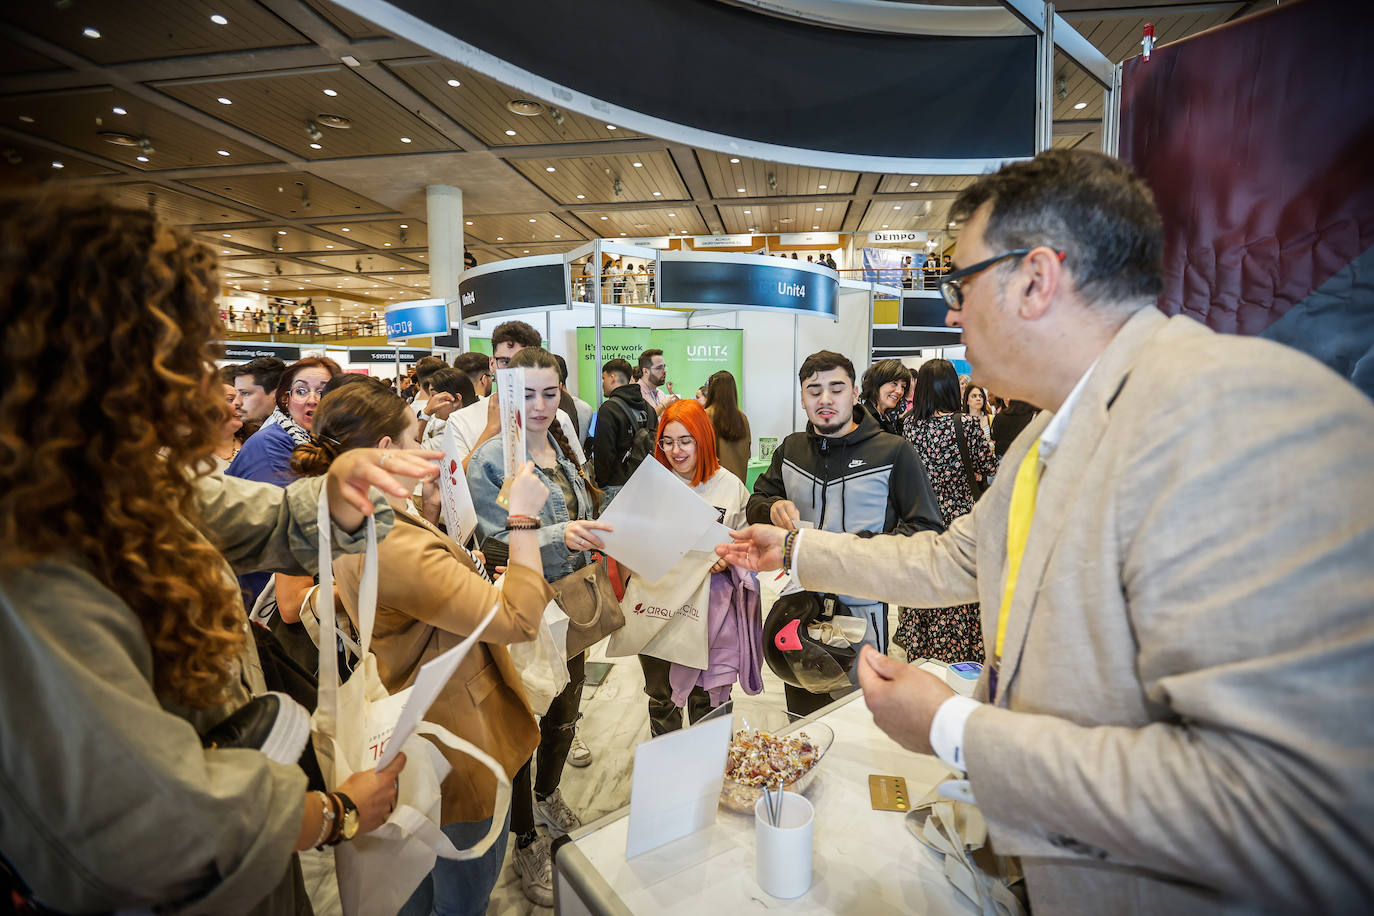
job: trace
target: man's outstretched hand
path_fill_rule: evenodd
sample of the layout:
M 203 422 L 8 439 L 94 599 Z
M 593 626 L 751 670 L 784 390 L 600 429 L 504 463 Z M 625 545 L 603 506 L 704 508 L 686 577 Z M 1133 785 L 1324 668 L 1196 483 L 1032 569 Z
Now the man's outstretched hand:
M 715 549 L 717 555 L 734 565 L 758 572 L 782 568 L 782 548 L 787 532 L 780 528 L 770 525 L 753 524 L 741 530 L 728 532 L 734 539 L 734 543 L 717 545 Z

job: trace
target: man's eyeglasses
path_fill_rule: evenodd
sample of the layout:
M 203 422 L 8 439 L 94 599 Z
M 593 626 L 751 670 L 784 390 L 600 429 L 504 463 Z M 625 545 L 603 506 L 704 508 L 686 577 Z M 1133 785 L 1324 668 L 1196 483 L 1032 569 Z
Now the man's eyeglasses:
M 1016 249 L 946 274 L 940 280 L 939 289 L 950 311 L 960 311 L 963 305 L 963 295 L 962 286 L 964 281 L 990 268 L 1003 260 L 1027 255 L 1035 249 Z M 1066 257 L 1066 252 L 1055 251 L 1061 263 Z
M 494 357 L 493 360 L 498 369 L 503 369 L 508 368 L 512 357 Z
M 660 438 L 657 443 L 661 450 L 666 451 L 675 444 L 681 449 L 687 449 L 693 447 L 696 441 L 693 437 L 687 436 L 675 440 L 671 438 Z
M 303 386 L 297 386 L 290 389 L 290 395 L 295 398 L 301 400 L 305 400 L 312 394 L 316 395 L 318 399 L 324 396 L 324 387 L 313 389 Z

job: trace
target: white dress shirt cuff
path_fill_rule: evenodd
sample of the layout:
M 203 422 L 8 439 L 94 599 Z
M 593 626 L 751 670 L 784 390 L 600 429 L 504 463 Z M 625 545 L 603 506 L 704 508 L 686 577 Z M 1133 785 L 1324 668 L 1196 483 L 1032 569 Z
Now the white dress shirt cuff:
M 960 771 L 967 769 L 963 746 L 966 722 L 973 711 L 982 705 L 979 701 L 964 696 L 954 696 L 947 699 L 941 704 L 933 718 L 929 738 L 936 756 L 948 765 Z

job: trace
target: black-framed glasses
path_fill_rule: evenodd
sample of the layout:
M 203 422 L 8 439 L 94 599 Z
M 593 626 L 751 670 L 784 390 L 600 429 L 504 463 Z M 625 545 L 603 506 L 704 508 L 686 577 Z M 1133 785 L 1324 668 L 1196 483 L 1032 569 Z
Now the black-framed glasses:
M 946 274 L 940 280 L 939 289 L 950 311 L 960 311 L 963 305 L 963 295 L 962 286 L 964 281 L 988 269 L 998 263 L 1009 258 L 1025 256 L 1035 249 L 1015 249 Z M 1061 262 L 1066 258 L 1066 252 L 1056 250 L 1056 254 Z

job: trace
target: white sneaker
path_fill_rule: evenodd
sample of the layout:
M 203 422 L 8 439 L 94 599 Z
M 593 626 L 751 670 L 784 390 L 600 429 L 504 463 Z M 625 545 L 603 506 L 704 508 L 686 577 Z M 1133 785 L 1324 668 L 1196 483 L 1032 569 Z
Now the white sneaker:
M 567 762 L 575 767 L 584 768 L 591 764 L 593 757 L 591 751 L 579 736 L 575 736 L 570 748 L 567 758 Z
M 540 833 L 534 842 L 522 850 L 517 843 L 513 852 L 513 863 L 517 874 L 520 878 L 522 890 L 529 901 L 541 907 L 553 907 L 554 897 L 552 872 L 551 839 Z
M 547 826 L 553 834 L 559 836 L 567 834 L 581 825 L 581 821 L 563 800 L 560 789 L 556 791 L 544 800 L 535 799 L 533 809 L 536 822 Z

